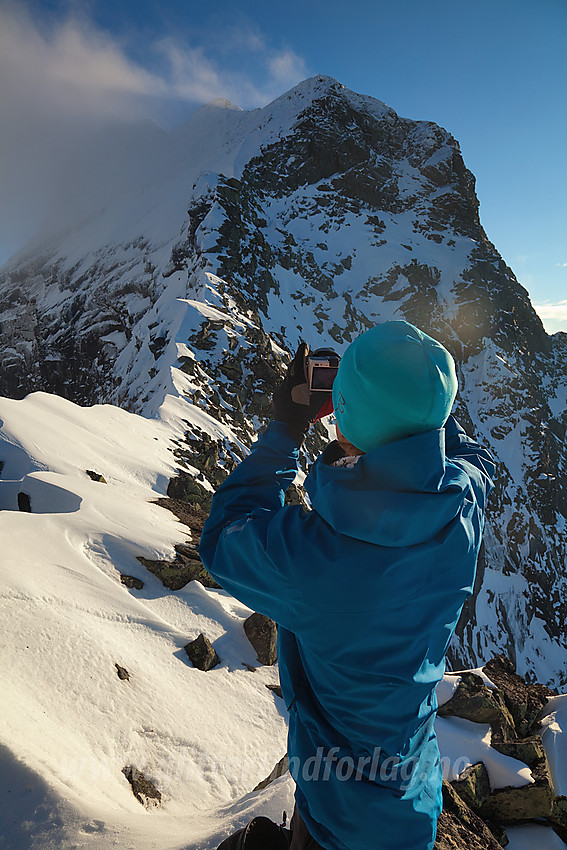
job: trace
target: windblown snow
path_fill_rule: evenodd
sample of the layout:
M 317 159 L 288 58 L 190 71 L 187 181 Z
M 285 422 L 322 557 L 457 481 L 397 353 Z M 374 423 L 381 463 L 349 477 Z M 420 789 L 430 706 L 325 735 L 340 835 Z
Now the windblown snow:
M 3 564 L 1 589 L 0 850 L 135 848 L 141 850 L 214 850 L 224 837 L 259 813 L 278 821 L 293 809 L 293 784 L 288 774 L 255 792 L 286 751 L 286 709 L 268 686 L 278 683 L 277 667 L 260 666 L 242 628 L 250 610 L 223 592 L 193 581 L 177 592 L 167 590 L 136 558 L 169 559 L 190 532 L 173 514 L 156 503 L 180 468 L 171 443 L 193 429 L 245 454 L 247 436 L 233 416 L 258 340 L 279 358 L 303 336 L 346 347 L 349 337 L 338 332 L 352 318 L 352 333 L 375 321 L 403 317 L 403 306 L 421 296 L 409 279 L 417 261 L 429 275 L 430 296 L 449 324 L 463 307 L 454 281 L 462 280 L 478 247 L 475 239 L 451 230 L 430 234 L 426 227 L 428 204 L 449 190 L 426 182 L 409 155 L 397 161 L 394 181 L 401 200 L 415 196 L 415 210 L 386 211 L 369 219 L 370 207 L 342 207 L 325 179 L 287 191 L 256 189 L 254 229 L 277 258 L 277 285 L 265 287 L 265 303 L 243 302 L 211 262 L 228 215 L 222 205 L 247 167 L 292 131 L 300 113 L 339 84 L 317 76 L 261 110 L 245 112 L 224 101 L 203 108 L 182 128 L 169 136 L 153 126 L 120 127 L 104 148 L 106 181 L 97 167 L 81 172 L 41 233 L 2 269 L 0 288 L 4 370 L 35 366 L 36 322 L 49 326 L 41 368 L 58 375 L 70 327 L 79 338 L 98 334 L 97 362 L 114 404 L 79 406 L 56 395 L 35 391 L 20 401 L 0 397 L 0 533 Z M 550 529 L 522 512 L 535 463 L 523 441 L 534 411 L 531 399 L 511 413 L 501 388 L 521 384 L 515 357 L 485 338 L 482 352 L 469 357 L 460 371 L 462 398 L 474 427 L 502 463 L 505 492 L 499 529 L 487 529 L 486 541 L 493 558 L 484 571 L 469 648 L 475 664 L 510 645 L 520 673 L 537 671 L 540 680 L 565 680 L 567 665 L 561 622 L 554 632 L 532 609 L 528 578 L 510 568 L 507 542 L 521 520 L 542 541 Z M 454 779 L 478 759 L 486 762 L 493 788 L 533 782 L 527 766 L 490 749 L 490 728 L 451 717 L 437 722 L 446 777 Z M 557 794 L 567 794 L 566 695 L 549 702 L 544 738 Z M 420 164 L 434 170 L 453 157 L 448 134 L 428 122 L 415 122 L 409 138 L 426 157 Z M 564 845 L 548 828 L 530 825 L 509 829 L 509 850 L 550 850 Z M 122 770 L 130 765 L 143 772 L 163 794 L 160 808 L 146 809 L 136 799 Z M 202 632 L 211 640 L 222 662 L 206 673 L 193 667 L 183 647 Z M 347 92 L 348 107 L 395 128 L 398 116 L 383 103 Z M 545 381 L 552 415 L 562 416 L 567 384 L 559 368 Z M 447 701 L 458 684 L 459 674 L 447 674 L 439 688 L 439 702 Z M 237 355 L 242 370 L 232 383 L 222 371 L 231 352 Z M 557 564 L 554 591 L 560 605 L 565 564 Z M 250 260 L 260 248 L 242 237 L 242 259 Z M 554 508 L 554 535 L 564 537 L 565 521 Z M 127 589 L 120 574 L 142 579 L 143 589 Z M 553 487 L 553 474 L 541 468 L 537 486 Z M 248 437 L 261 423 L 256 413 L 247 417 Z M 531 542 L 520 535 L 519 550 L 525 555 Z M 214 329 L 199 347 L 194 338 Z M 332 285 L 320 289 L 320 276 L 327 276 Z M 388 167 L 377 155 L 373 167 Z M 388 281 L 388 268 L 400 271 Z
M 277 668 L 259 666 L 241 625 L 251 611 L 221 590 L 205 588 L 195 580 L 177 592 L 169 591 L 136 560 L 137 555 L 156 558 L 171 556 L 174 544 L 187 540 L 187 530 L 169 511 L 151 502 L 163 495 L 176 466 L 168 444 L 176 425 L 175 405 L 166 402 L 157 419 L 149 420 L 109 405 L 82 408 L 55 396 L 36 392 L 22 401 L 0 399 L 2 477 L 0 481 L 0 531 L 4 565 L 0 599 L 3 627 L 0 822 L 5 850 L 54 847 L 123 848 L 215 848 L 223 837 L 258 813 L 280 820 L 284 809 L 291 813 L 293 790 L 289 774 L 254 794 L 254 787 L 269 774 L 286 750 L 286 711 L 281 699 L 265 686 L 278 682 Z M 484 759 L 495 787 L 530 783 L 532 775 L 525 765 L 489 749 L 489 728 L 455 718 L 437 719 L 446 777 L 454 779 L 469 765 Z M 551 702 L 544 735 L 558 788 L 566 790 L 563 696 Z M 135 798 L 122 770 L 130 764 L 143 771 L 162 793 L 162 807 L 148 812 Z M 191 667 L 183 646 L 203 631 L 213 643 L 222 664 L 206 673 Z M 459 680 L 458 674 L 447 674 L 439 693 L 440 703 L 450 698 Z M 120 583 L 120 572 L 144 580 L 143 590 L 129 590 Z M 18 511 L 18 492 L 28 494 L 32 512 Z M 116 664 L 128 670 L 129 681 L 118 678 Z M 102 475 L 107 483 L 91 480 L 86 469 Z

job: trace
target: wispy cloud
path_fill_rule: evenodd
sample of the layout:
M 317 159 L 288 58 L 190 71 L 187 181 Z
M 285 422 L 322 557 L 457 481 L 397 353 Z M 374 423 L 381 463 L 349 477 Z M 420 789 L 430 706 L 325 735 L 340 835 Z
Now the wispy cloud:
M 109 120 L 129 121 L 144 118 L 160 119 L 167 104 L 186 103 L 187 110 L 221 96 L 244 108 L 262 106 L 308 75 L 304 60 L 291 50 L 270 46 L 262 34 L 246 23 L 217 33 L 214 52 L 204 44 L 188 43 L 159 35 L 146 49 L 153 65 L 144 67 L 129 56 L 125 45 L 107 32 L 101 31 L 85 15 L 72 13 L 54 24 L 31 17 L 23 0 L 0 0 L 0 123 L 0 231 L 5 244 L 0 243 L 0 262 L 9 244 L 18 242 L 28 232 L 35 217 L 47 210 L 51 190 L 60 179 L 67 161 L 99 127 Z
M 558 302 L 546 302 L 542 304 L 533 304 L 534 308 L 541 319 L 546 329 L 549 333 L 554 333 L 558 331 L 563 331 L 567 332 L 567 300 L 562 300 Z
M 559 262 L 554 265 L 557 267 L 567 267 L 567 262 Z

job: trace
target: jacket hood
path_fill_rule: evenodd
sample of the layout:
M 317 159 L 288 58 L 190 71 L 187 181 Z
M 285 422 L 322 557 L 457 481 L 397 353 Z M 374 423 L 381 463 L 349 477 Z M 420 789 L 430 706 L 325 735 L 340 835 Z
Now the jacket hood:
M 424 542 L 435 536 L 459 514 L 470 487 L 469 478 L 465 472 L 445 458 L 445 434 L 443 429 L 430 431 L 378 447 L 361 457 L 353 468 L 336 467 L 330 462 L 335 444 L 331 444 L 312 466 L 305 483 L 313 508 L 335 531 L 351 537 L 387 547 L 404 547 Z

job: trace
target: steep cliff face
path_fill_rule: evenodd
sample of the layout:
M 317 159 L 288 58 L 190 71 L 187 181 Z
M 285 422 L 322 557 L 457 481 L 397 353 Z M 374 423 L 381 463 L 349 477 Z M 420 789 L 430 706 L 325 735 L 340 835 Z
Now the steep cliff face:
M 167 394 L 178 396 L 184 430 L 175 449 L 181 468 L 211 490 L 247 447 L 268 413 L 270 394 L 299 338 L 342 349 L 365 328 L 385 319 L 406 318 L 441 340 L 456 356 L 461 388 L 456 412 L 463 424 L 493 451 L 499 462 L 475 596 L 461 622 L 452 651 L 454 662 L 467 667 L 500 651 L 515 658 L 519 671 L 557 685 L 567 682 L 566 467 L 567 337 L 546 334 L 527 296 L 480 226 L 473 176 L 465 167 L 456 140 L 435 124 L 404 119 L 382 103 L 349 91 L 329 77 L 308 80 L 264 109 L 246 113 L 222 103 L 203 108 L 180 132 L 153 145 L 136 188 L 113 199 L 110 189 L 103 210 L 40 245 L 32 245 L 5 267 L 0 276 L 0 317 L 4 366 L 0 392 L 17 398 L 39 387 L 83 403 L 111 402 L 154 417 Z M 308 454 L 318 451 L 326 434 L 322 425 L 308 444 Z

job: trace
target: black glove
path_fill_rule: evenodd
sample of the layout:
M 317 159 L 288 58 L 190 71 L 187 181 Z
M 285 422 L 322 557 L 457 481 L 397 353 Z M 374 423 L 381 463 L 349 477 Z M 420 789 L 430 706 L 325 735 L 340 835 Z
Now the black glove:
M 302 342 L 299 347 L 283 381 L 275 390 L 273 396 L 273 408 L 272 419 L 286 423 L 288 432 L 300 446 L 311 423 L 317 419 L 321 410 L 330 400 L 332 392 L 320 392 L 310 393 L 305 372 L 305 361 L 309 351 L 309 344 Z

